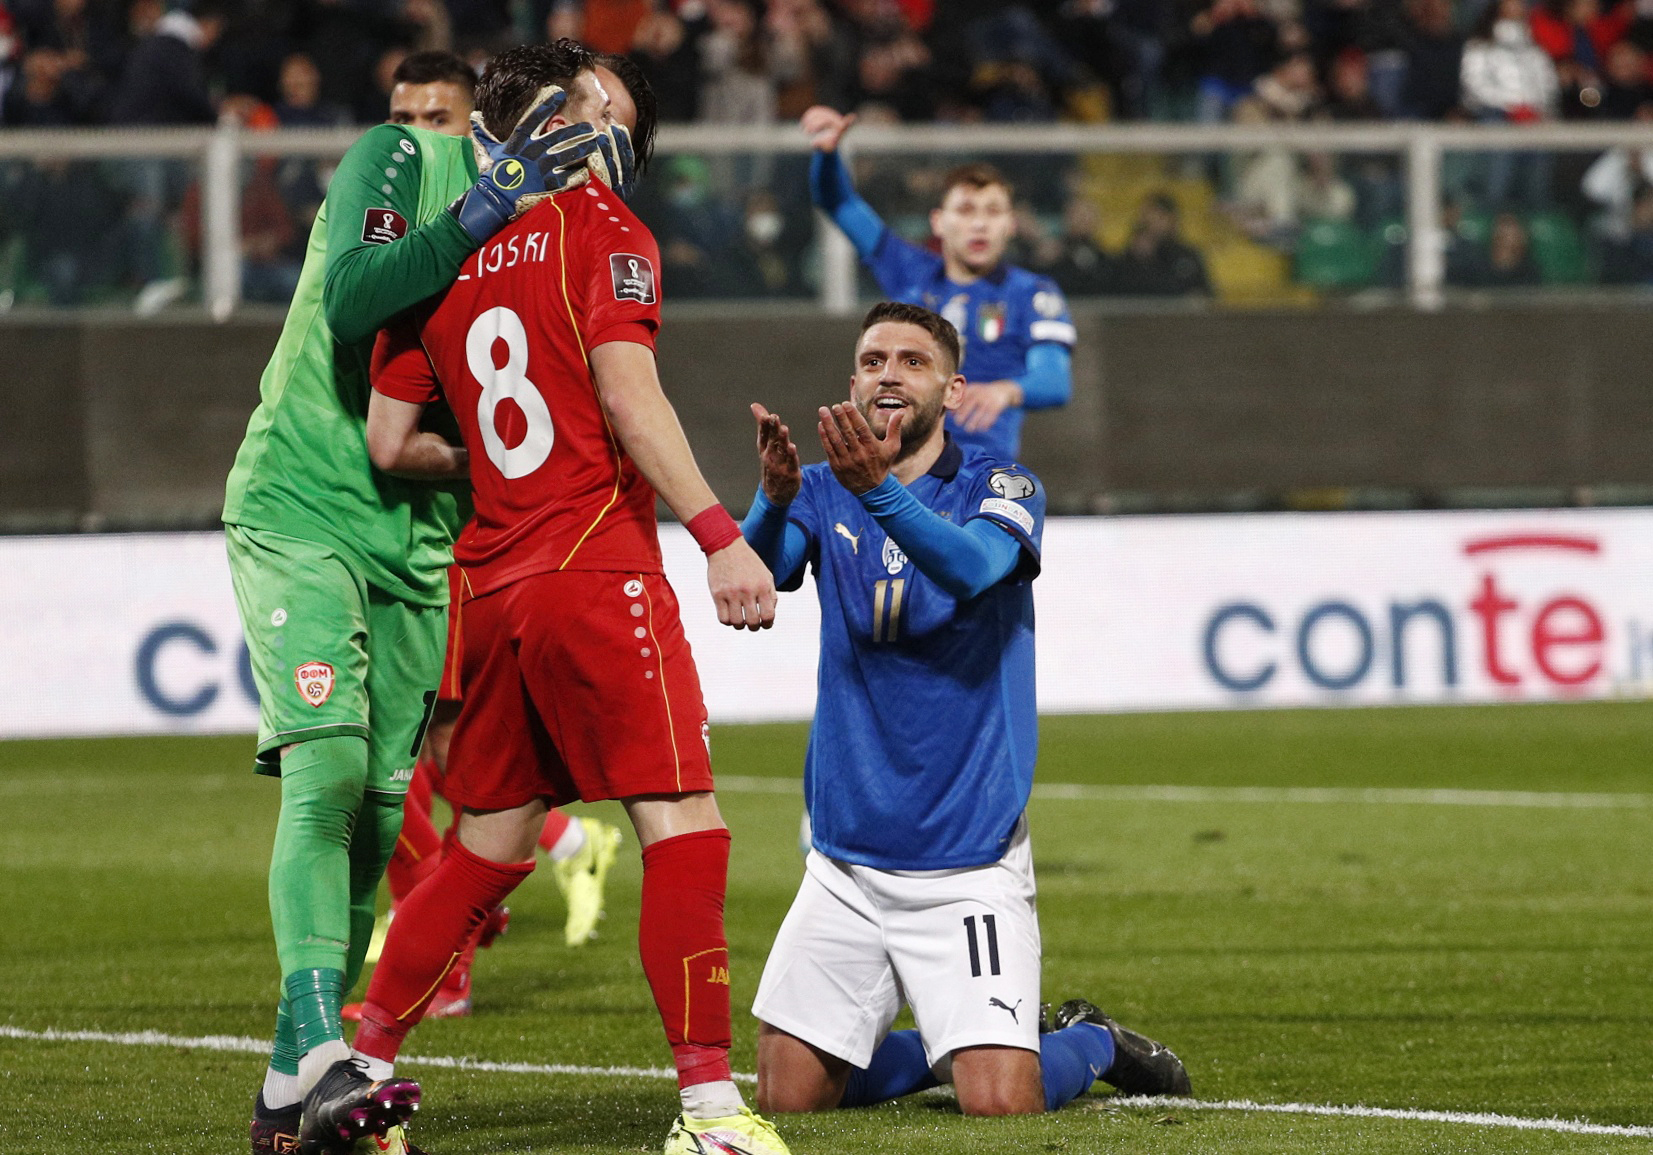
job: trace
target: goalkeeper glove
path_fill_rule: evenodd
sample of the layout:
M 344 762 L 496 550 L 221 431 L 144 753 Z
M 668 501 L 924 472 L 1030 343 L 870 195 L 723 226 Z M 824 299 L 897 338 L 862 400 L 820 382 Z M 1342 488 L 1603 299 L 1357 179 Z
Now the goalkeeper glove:
M 622 200 L 628 200 L 635 190 L 636 176 L 635 155 L 628 130 L 623 125 L 615 124 L 597 136 L 597 152 L 587 161 L 590 171 L 618 194 Z
M 600 133 L 591 125 L 583 123 L 550 130 L 549 123 L 566 101 L 566 95 L 560 87 L 548 86 L 538 92 L 534 106 L 519 121 L 503 143 L 485 128 L 479 114 L 472 113 L 472 134 L 480 164 L 486 160 L 486 170 L 475 184 L 448 209 L 469 235 L 480 244 L 546 196 L 574 187 L 589 177 L 585 161 L 599 152 Z

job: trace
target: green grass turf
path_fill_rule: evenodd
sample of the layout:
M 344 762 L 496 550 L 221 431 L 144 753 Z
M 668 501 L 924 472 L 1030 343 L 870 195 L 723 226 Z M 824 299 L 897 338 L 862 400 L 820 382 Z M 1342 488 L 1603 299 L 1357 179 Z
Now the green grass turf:
M 1179 1050 L 1201 1097 L 1470 1111 L 1653 1126 L 1653 809 L 1573 810 L 1350 804 L 1034 801 L 1031 812 L 1046 946 L 1046 998 L 1084 995 Z M 16 1027 L 265 1036 L 277 985 L 263 886 L 278 787 L 248 773 L 249 740 L 199 738 L 0 743 L 0 1023 Z M 1629 704 L 1049 718 L 1044 724 L 1041 781 L 1104 784 L 1443 787 L 1531 791 L 1652 792 L 1653 704 Z M 936 1095 L 874 1110 L 783 1121 L 798 1155 L 831 1152 L 1612 1152 L 1650 1149 L 1648 1139 L 1549 1134 L 1432 1123 L 1119 1108 L 1097 1094 L 1049 1118 L 966 1121 Z M 514 899 L 511 934 L 477 961 L 475 1017 L 423 1025 L 408 1052 L 521 1062 L 666 1066 L 670 1062 L 634 951 L 639 865 L 630 842 L 611 878 L 610 913 L 598 942 L 574 952 L 560 946 L 561 905 L 549 877 L 534 877 Z M 67 1152 L 239 1153 L 263 1061 L 253 1055 L 0 1039 L 0 1155 Z M 657 1149 L 676 1107 L 670 1081 L 461 1072 L 409 1067 L 428 1094 L 415 1137 L 436 1155 Z M 785 793 L 727 793 L 721 802 L 736 836 L 729 901 L 738 1069 L 753 1069 L 754 1022 L 746 1015 L 764 956 L 800 876 L 796 798 Z M 724 774 L 795 777 L 801 764 L 802 726 L 718 728 L 713 751 Z

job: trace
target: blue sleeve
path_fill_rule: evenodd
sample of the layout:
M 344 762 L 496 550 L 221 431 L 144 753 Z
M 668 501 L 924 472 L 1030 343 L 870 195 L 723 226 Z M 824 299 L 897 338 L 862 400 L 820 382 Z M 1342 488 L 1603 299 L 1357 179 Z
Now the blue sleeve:
M 871 260 L 885 231 L 884 222 L 864 199 L 859 196 L 837 152 L 816 151 L 813 155 L 810 173 L 811 195 L 815 205 L 827 213 L 851 241 L 862 261 Z
M 983 518 L 959 527 L 923 506 L 892 474 L 873 489 L 859 496 L 862 504 L 921 572 L 960 601 L 973 599 L 1017 570 L 1022 551 L 1019 540 Z
M 788 507 L 776 505 L 769 500 L 760 486 L 741 528 L 744 538 L 770 570 L 779 587 L 794 586 L 809 552 L 810 540 L 808 533 L 798 524 L 788 519 Z
M 1065 405 L 1071 398 L 1072 391 L 1071 368 L 1071 353 L 1067 346 L 1053 341 L 1043 341 L 1033 345 L 1028 352 L 1025 373 L 1013 379 L 1023 390 L 1023 408 L 1028 409 L 1041 409 Z

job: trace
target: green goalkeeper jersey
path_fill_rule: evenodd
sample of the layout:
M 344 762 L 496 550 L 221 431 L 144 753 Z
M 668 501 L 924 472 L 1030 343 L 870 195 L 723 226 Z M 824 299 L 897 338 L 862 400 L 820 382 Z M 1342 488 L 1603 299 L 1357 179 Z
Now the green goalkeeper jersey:
M 304 266 L 278 343 L 261 380 L 261 396 L 227 482 L 224 522 L 325 543 L 359 565 L 361 577 L 404 601 L 433 606 L 448 602 L 447 568 L 469 486 L 402 480 L 375 470 L 368 456 L 365 427 L 370 391 L 369 369 L 375 335 L 396 313 L 449 287 L 476 244 L 445 208 L 475 183 L 478 174 L 470 140 L 392 124 L 371 128 L 342 158 L 311 232 Z

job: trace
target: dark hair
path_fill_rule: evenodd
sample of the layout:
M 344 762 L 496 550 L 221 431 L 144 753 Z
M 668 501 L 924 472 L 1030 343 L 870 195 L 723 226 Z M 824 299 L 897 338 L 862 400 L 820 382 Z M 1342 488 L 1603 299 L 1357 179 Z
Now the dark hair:
M 393 73 L 393 83 L 419 85 L 444 82 L 457 84 L 468 93 L 474 92 L 477 81 L 475 72 L 469 63 L 455 54 L 443 51 L 431 50 L 412 54 L 404 58 Z
M 1014 188 L 998 168 L 985 162 L 971 162 L 954 167 L 945 176 L 940 195 L 943 202 L 953 189 L 961 186 L 972 189 L 980 189 L 995 185 L 1003 186 L 1014 200 Z
M 488 130 L 503 140 L 531 107 L 530 103 L 540 88 L 555 84 L 567 89 L 578 75 L 594 68 L 595 58 L 589 50 L 571 39 L 563 38 L 548 45 L 526 45 L 510 48 L 496 56 L 489 62 L 476 89 L 475 104 Z
M 627 56 L 615 54 L 599 54 L 594 62 L 613 73 L 627 89 L 637 110 L 636 126 L 632 131 L 632 143 L 636 158 L 636 169 L 639 176 L 646 172 L 653 154 L 658 118 L 658 104 L 654 91 L 641 67 Z
M 1470 40 L 1487 41 L 1491 40 L 1494 28 L 1500 18 L 1500 10 L 1502 6 L 1500 0 L 1490 0 L 1476 20 L 1469 37 Z M 1526 5 L 1530 12 L 1530 3 Z
M 923 329 L 933 337 L 950 363 L 947 367 L 948 374 L 956 372 L 961 358 L 961 347 L 958 333 L 953 324 L 938 314 L 924 307 L 904 302 L 885 301 L 874 305 L 865 316 L 861 328 L 863 334 L 874 325 L 887 322 L 913 324 Z

